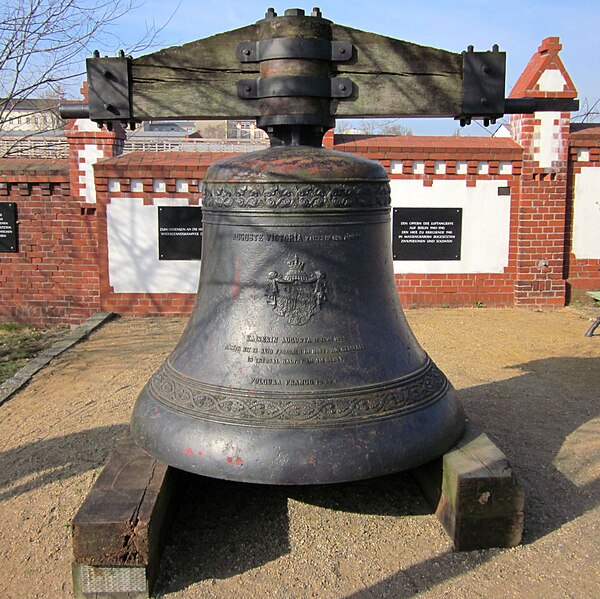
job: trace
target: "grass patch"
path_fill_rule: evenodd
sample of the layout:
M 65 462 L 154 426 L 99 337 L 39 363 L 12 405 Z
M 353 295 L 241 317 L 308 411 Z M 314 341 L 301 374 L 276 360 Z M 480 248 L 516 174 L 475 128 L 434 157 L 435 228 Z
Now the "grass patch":
M 36 329 L 21 323 L 9 322 L 0 325 L 0 385 L 29 361 L 60 338 L 66 331 L 66 327 L 55 328 L 44 330 Z

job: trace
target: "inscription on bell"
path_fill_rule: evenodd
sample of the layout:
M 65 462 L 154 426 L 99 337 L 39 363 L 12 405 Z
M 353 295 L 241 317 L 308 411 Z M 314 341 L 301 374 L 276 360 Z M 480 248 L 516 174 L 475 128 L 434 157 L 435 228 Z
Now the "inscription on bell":
M 366 347 L 360 343 L 349 344 L 344 336 L 318 336 L 314 337 L 278 336 L 247 334 L 244 345 L 229 342 L 225 346 L 225 350 L 247 355 L 247 362 L 257 364 L 279 364 L 283 365 L 296 364 L 318 364 L 342 362 L 346 362 L 346 355 L 363 351 Z
M 285 318 L 289 324 L 298 326 L 306 324 L 322 307 L 327 300 L 327 279 L 325 274 L 318 270 L 311 274 L 305 273 L 305 264 L 296 253 L 293 259 L 287 261 L 289 269 L 283 277 L 276 271 L 269 272 L 267 287 L 265 294 L 267 303 L 271 305 L 276 314 Z
M 268 242 L 272 243 L 275 242 L 288 243 L 292 242 L 307 243 L 339 242 L 344 241 L 354 241 L 362 239 L 362 234 L 358 232 L 348 232 L 337 234 L 321 234 L 283 233 L 233 233 L 232 237 L 233 241 L 250 242 Z

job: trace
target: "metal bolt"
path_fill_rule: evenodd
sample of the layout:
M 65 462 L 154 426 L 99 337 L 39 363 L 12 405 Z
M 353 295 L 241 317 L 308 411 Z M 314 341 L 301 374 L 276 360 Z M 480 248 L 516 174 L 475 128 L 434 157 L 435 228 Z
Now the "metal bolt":
M 492 125 L 495 125 L 497 121 L 497 119 L 496 118 L 492 118 L 490 122 L 491 122 Z
M 100 52 L 98 50 L 94 50 L 93 55 L 94 58 L 99 58 L 100 56 Z
M 322 13 L 319 7 L 314 7 L 311 14 L 312 17 L 322 18 Z
M 483 73 L 487 74 L 490 73 L 490 69 L 489 66 L 483 66 L 482 69 Z
M 243 50 L 243 54 L 246 56 L 250 56 L 251 52 L 250 49 L 246 48 Z
M 266 15 L 265 13 L 265 18 L 270 19 L 268 18 L 273 18 L 277 17 L 277 13 L 276 13 L 274 8 L 268 8 Z
M 490 120 L 486 118 L 483 122 L 484 126 L 484 127 L 488 127 L 490 124 Z
M 489 99 L 485 98 L 482 98 L 480 102 L 482 106 L 488 106 L 490 104 Z
M 244 88 L 244 92 L 249 93 L 251 92 L 251 87 L 250 85 L 246 85 Z
M 341 47 L 340 49 L 339 47 L 339 52 L 340 54 L 344 54 L 346 53 L 346 49 L 345 47 Z
M 494 52 L 498 52 L 499 50 L 499 46 L 498 44 L 494 44 L 492 47 L 492 51 Z
M 343 92 L 346 91 L 346 85 L 342 83 L 342 84 L 339 85 L 339 90 Z
M 467 48 L 468 53 L 469 52 L 473 52 L 474 51 L 474 47 L 473 45 L 469 45 Z
M 118 56 L 119 58 L 123 58 L 125 57 L 125 53 L 123 49 L 120 49 L 118 52 Z
M 290 17 L 288 16 L 297 17 L 301 17 L 305 16 L 305 12 L 304 9 L 286 9 L 284 13 L 284 16 Z

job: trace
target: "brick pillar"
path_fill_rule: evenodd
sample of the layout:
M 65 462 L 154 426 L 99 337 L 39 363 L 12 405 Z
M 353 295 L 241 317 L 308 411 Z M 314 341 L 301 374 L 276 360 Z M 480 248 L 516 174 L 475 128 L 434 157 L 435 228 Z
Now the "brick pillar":
M 524 148 L 523 163 L 518 203 L 517 256 L 517 273 L 514 292 L 516 306 L 533 307 L 564 306 L 566 301 L 565 260 L 565 231 L 567 196 L 567 177 L 570 116 L 568 112 L 541 112 L 530 115 L 512 115 L 510 119 L 511 136 Z M 544 40 L 510 93 L 510 97 L 565 98 L 576 98 L 577 92 L 558 54 L 562 47 L 558 37 L 549 37 Z
M 124 130 L 116 123 L 114 131 L 109 131 L 105 128 L 99 129 L 97 124 L 87 119 L 70 120 L 66 127 L 66 135 L 69 146 L 69 163 L 71 194 L 73 198 L 77 198 L 86 203 L 96 203 L 96 193 L 93 164 L 104 158 L 110 158 L 122 154 L 126 136 Z M 87 83 L 83 83 L 82 94 L 87 100 Z

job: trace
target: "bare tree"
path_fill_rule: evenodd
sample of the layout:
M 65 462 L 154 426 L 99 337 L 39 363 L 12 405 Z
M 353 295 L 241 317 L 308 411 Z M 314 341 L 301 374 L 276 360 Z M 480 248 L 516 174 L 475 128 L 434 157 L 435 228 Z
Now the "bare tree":
M 571 117 L 572 122 L 585 123 L 596 123 L 600 117 L 600 98 L 594 100 L 592 99 L 586 98 L 582 101 L 580 110 Z
M 23 108 L 33 116 L 37 112 L 36 103 L 30 100 L 46 97 L 55 100 L 56 108 L 64 93 L 64 85 L 83 75 L 84 56 L 90 56 L 93 49 L 90 44 L 97 44 L 115 50 L 123 42 L 111 32 L 111 26 L 120 18 L 138 5 L 136 0 L 4 0 L 0 10 L 0 133 L 16 128 L 16 121 L 23 118 Z M 155 39 L 157 28 L 147 25 L 145 35 L 127 52 L 135 52 L 149 47 Z M 40 105 L 51 109 L 47 102 Z
M 392 135 L 409 136 L 413 135 L 412 129 L 398 123 L 398 119 L 364 119 L 359 121 L 347 120 L 338 120 L 336 130 L 340 132 L 351 131 L 354 133 L 372 135 Z

